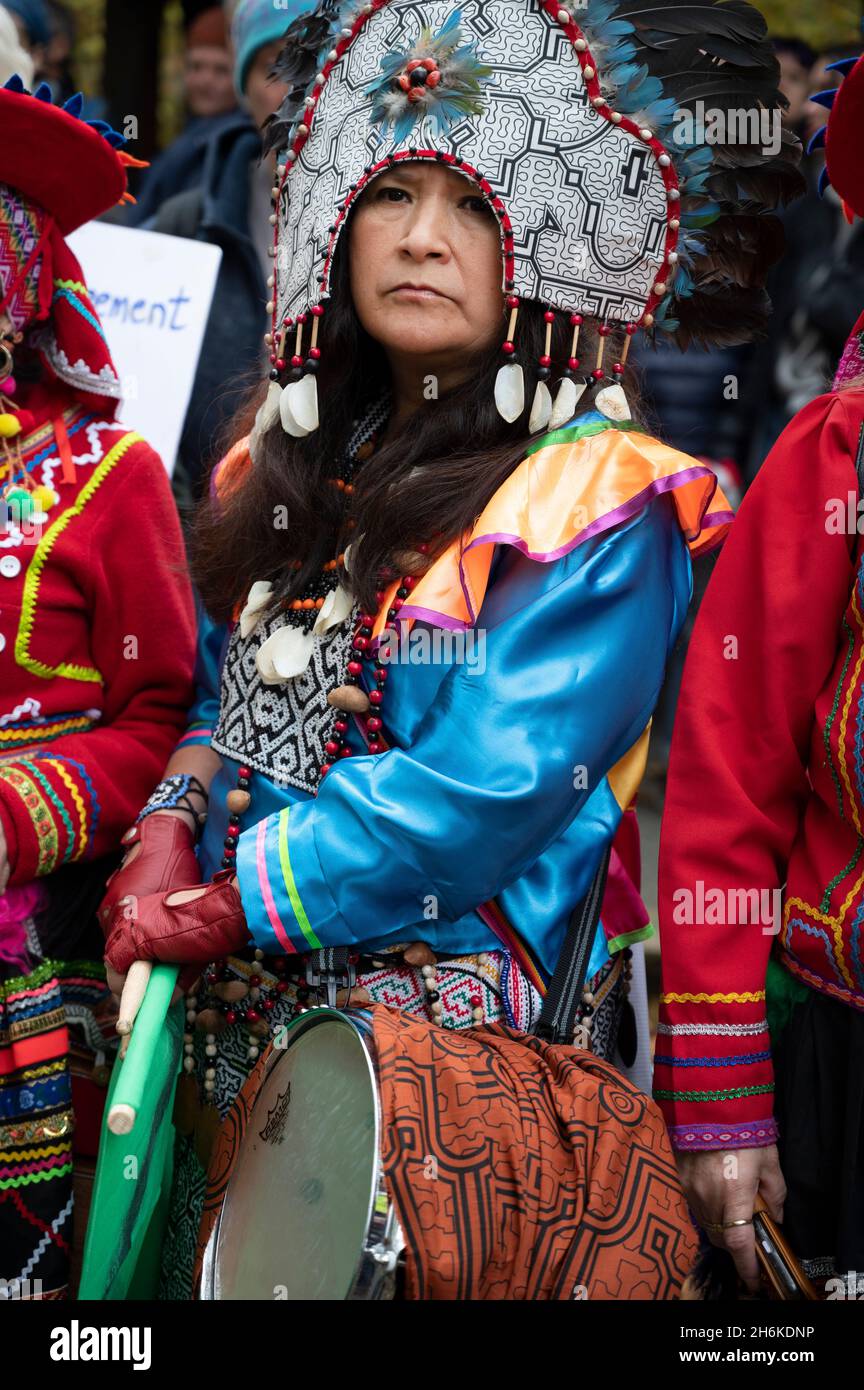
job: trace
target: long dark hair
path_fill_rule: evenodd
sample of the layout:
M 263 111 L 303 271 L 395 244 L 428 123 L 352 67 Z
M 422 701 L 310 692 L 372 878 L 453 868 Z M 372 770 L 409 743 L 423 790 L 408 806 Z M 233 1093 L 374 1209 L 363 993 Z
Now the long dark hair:
M 385 574 L 400 573 L 405 554 L 424 541 L 434 555 L 471 526 L 496 490 L 525 456 L 528 416 L 546 333 L 542 304 L 522 302 L 515 336 L 526 384 L 526 413 L 512 425 L 500 418 L 494 403 L 494 378 L 503 360 L 498 341 L 478 360 L 475 373 L 466 382 L 419 408 L 396 439 L 373 454 L 354 476 L 353 530 L 346 529 L 344 494 L 331 483 L 356 419 L 390 386 L 390 372 L 383 349 L 361 327 L 350 293 L 347 256 L 337 254 L 321 338 L 322 354 L 318 380 L 321 422 L 319 429 L 300 441 L 287 435 L 278 421 L 266 432 L 242 486 L 215 504 L 209 498 L 201 504 L 193 527 L 190 549 L 192 573 L 207 608 L 218 622 L 226 619 L 256 580 L 270 580 L 278 596 L 293 599 L 353 537 L 363 541 L 352 548 L 350 586 L 364 609 L 378 610 L 375 595 Z M 572 332 L 567 313 L 555 313 L 551 347 L 553 392 L 567 361 Z M 589 372 L 595 361 L 596 336 L 585 324 L 579 346 L 584 369 Z M 234 439 L 246 433 L 267 386 L 234 422 Z M 628 372 L 628 397 L 635 413 L 637 404 Z M 585 392 L 581 409 L 589 409 L 592 392 Z M 502 311 L 502 339 L 507 325 Z

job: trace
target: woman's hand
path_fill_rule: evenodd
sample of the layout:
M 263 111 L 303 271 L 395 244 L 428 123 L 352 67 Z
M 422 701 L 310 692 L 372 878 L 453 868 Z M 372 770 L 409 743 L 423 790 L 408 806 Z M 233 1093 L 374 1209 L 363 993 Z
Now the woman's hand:
M 727 1250 L 733 1258 L 740 1277 L 754 1293 L 759 1287 L 759 1271 L 752 1220 L 757 1194 L 761 1195 L 775 1221 L 782 1222 L 786 1187 L 780 1167 L 777 1149 L 774 1145 L 768 1147 L 694 1153 L 676 1154 L 681 1181 L 696 1220 L 702 1225 L 712 1243 Z M 730 1226 L 726 1223 L 738 1220 L 749 1221 L 746 1225 Z
M 124 910 L 116 915 L 106 946 L 106 964 L 123 976 L 135 959 L 147 959 L 187 965 L 202 965 L 224 957 L 248 944 L 249 934 L 234 872 L 221 871 L 209 885 L 140 897 L 130 906 L 128 918 Z
M 160 811 L 146 817 L 126 832 L 122 842 L 128 849 L 123 861 L 107 882 L 105 895 L 99 910 L 99 919 L 106 937 L 110 933 L 118 910 L 130 919 L 138 899 L 167 891 L 178 885 L 185 886 L 200 883 L 201 876 L 194 848 L 195 837 L 189 817 L 182 812 Z

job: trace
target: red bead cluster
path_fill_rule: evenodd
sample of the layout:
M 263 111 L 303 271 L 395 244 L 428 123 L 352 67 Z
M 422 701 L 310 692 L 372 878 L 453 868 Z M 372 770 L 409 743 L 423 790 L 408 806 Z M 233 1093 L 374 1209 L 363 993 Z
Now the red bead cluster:
M 241 813 L 231 811 L 223 844 L 223 854 L 220 867 L 224 869 L 234 869 L 236 861 L 237 843 L 240 836 L 241 830 L 240 825 Z M 238 770 L 237 790 L 249 794 L 252 771 L 247 765 L 241 765 Z

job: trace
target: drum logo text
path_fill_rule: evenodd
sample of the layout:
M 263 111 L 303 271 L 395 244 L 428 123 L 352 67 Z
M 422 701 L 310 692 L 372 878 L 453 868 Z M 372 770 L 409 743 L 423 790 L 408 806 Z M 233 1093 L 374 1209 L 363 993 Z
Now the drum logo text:
M 290 1104 L 291 1086 L 289 1081 L 286 1091 L 278 1096 L 274 1109 L 268 1111 L 267 1121 L 260 1133 L 262 1140 L 276 1144 L 283 1142 L 288 1110 Z

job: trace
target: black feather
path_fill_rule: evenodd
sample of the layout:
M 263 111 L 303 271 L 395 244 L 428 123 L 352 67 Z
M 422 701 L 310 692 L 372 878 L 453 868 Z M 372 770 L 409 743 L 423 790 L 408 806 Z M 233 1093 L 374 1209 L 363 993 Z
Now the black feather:
M 336 0 L 322 0 L 315 10 L 297 17 L 286 29 L 283 46 L 273 66 L 271 74 L 273 78 L 285 84 L 289 90 L 278 110 L 269 117 L 262 128 L 262 157 L 274 148 L 279 149 L 290 143 L 293 137 L 292 128 L 299 114 L 310 86 L 319 69 L 321 50 L 331 37 L 333 25 L 338 20 L 339 6 Z
M 672 336 L 683 349 L 692 344 L 736 345 L 764 332 L 771 306 L 762 286 L 768 269 L 782 254 L 782 228 L 771 212 L 803 192 L 804 182 L 796 168 L 801 156 L 800 142 L 783 128 L 778 149 L 770 154 L 786 101 L 779 89 L 779 64 L 768 39 L 765 18 L 744 0 L 621 0 L 612 17 L 629 21 L 635 32 L 630 37 L 637 50 L 634 61 L 643 63 L 662 82 L 664 98 L 672 99 L 680 110 L 720 112 L 728 122 L 730 112 L 757 113 L 760 119 L 746 120 L 735 135 L 725 132 L 735 143 L 708 143 L 713 157 L 702 194 L 688 196 L 686 180 L 682 185 L 681 213 L 700 211 L 709 199 L 720 207 L 720 216 L 696 234 L 704 250 L 693 255 L 689 269 L 695 285 L 691 295 L 673 298 L 669 317 L 679 325 Z M 764 140 L 760 120 L 765 112 L 772 117 L 771 140 Z

